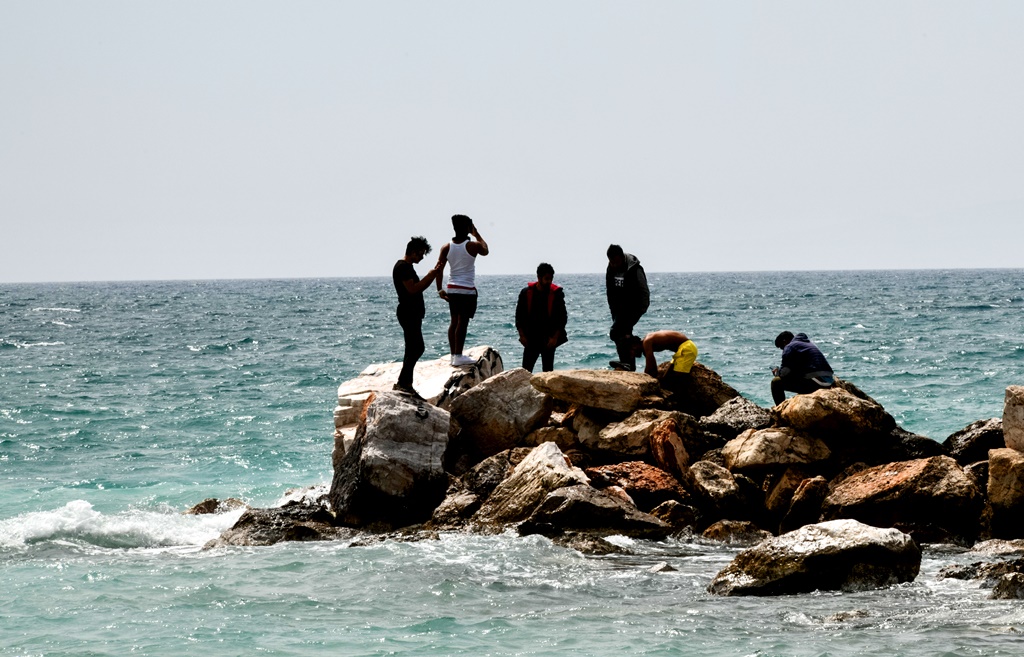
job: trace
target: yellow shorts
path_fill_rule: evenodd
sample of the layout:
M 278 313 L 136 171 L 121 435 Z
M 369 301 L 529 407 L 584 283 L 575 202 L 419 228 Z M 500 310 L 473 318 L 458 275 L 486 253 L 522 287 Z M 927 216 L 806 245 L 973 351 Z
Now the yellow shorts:
M 672 361 L 672 368 L 673 372 L 689 373 L 695 361 L 698 354 L 698 350 L 696 345 L 691 340 L 687 340 L 680 345 L 674 354 Z

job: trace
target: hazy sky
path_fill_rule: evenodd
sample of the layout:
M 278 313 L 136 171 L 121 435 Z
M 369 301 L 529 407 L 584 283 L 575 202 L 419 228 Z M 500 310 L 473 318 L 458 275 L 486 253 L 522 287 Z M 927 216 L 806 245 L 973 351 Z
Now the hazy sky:
M 449 238 L 452 213 L 472 215 L 492 250 L 479 273 L 528 273 L 543 259 L 562 272 L 602 272 L 610 241 L 638 255 L 649 271 L 994 267 L 1024 267 L 1024 2 L 642 2 L 366 2 L 72 1 L 0 0 L 0 281 L 310 277 L 388 275 L 411 234 L 424 234 L 437 248 Z

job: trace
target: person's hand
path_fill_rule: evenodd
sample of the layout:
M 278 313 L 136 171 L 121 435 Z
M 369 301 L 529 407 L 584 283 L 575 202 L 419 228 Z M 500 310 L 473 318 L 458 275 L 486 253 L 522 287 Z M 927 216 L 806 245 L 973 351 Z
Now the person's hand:
M 558 336 L 554 335 L 549 338 L 547 342 L 547 349 L 555 349 L 558 345 Z
M 441 298 L 447 302 L 449 302 L 449 298 L 447 293 L 446 291 L 442 289 L 443 290 L 438 290 L 438 294 L 440 298 Z
M 528 345 L 527 337 L 523 331 L 519 331 L 519 333 L 518 338 L 520 343 L 523 347 L 527 347 Z
M 773 367 L 771 370 L 773 376 L 778 376 L 779 368 L 777 367 Z

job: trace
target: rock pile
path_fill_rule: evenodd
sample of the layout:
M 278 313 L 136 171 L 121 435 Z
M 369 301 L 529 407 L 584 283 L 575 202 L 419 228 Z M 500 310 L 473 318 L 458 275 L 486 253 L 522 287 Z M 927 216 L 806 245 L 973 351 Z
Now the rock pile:
M 905 581 L 915 577 L 921 554 L 915 542 L 952 542 L 970 546 L 977 538 L 1024 538 L 1024 452 L 1024 389 L 1008 388 L 1004 418 L 976 422 L 941 443 L 903 430 L 879 404 L 847 381 L 764 410 L 740 395 L 709 368 L 696 364 L 688 387 L 668 393 L 655 378 L 636 372 L 569 370 L 532 375 L 524 369 L 503 370 L 499 353 L 479 346 L 474 367 L 455 369 L 440 360 L 418 366 L 415 383 L 427 401 L 389 391 L 401 364 L 374 366 L 340 388 L 335 418 L 334 479 L 321 507 L 326 513 L 290 514 L 305 523 L 293 533 L 302 541 L 332 534 L 321 525 L 386 532 L 416 526 L 426 531 L 449 530 L 543 534 L 569 545 L 590 545 L 613 533 L 655 539 L 677 532 L 704 533 L 709 538 L 750 541 L 772 536 L 717 577 L 709 590 L 726 594 L 790 592 L 815 587 L 853 588 Z M 247 511 L 245 526 L 230 530 L 230 543 L 245 544 L 244 532 L 261 516 Z M 272 534 L 288 537 L 279 526 Z

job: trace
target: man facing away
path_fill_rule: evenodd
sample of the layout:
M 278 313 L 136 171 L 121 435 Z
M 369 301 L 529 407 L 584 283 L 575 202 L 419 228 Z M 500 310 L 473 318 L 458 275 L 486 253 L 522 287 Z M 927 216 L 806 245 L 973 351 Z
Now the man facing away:
M 398 297 L 397 317 L 404 334 L 405 350 L 402 369 L 393 390 L 420 397 L 412 385 L 415 364 L 424 352 L 425 347 L 422 335 L 422 323 L 425 313 L 423 292 L 441 272 L 440 266 L 436 266 L 428 272 L 422 280 L 417 275 L 413 265 L 419 263 L 432 248 L 424 237 L 412 237 L 408 243 L 404 257 L 397 261 L 393 269 L 393 281 Z
M 530 283 L 520 292 L 516 310 L 516 325 L 520 342 L 524 348 L 522 367 L 532 372 L 539 355 L 542 362 L 542 372 L 553 371 L 555 348 L 568 340 L 565 330 L 567 322 L 567 313 L 563 290 L 557 285 L 553 284 L 554 270 L 550 264 L 541 262 L 536 271 L 538 280 Z
M 612 368 L 635 371 L 635 357 L 630 346 L 630 340 L 634 326 L 648 309 L 650 302 L 650 294 L 644 270 L 636 256 L 624 252 L 620 245 L 611 244 L 607 250 L 608 264 L 606 275 L 607 298 L 613 321 L 609 336 L 615 344 L 619 360 L 610 362 Z
M 829 388 L 834 384 L 834 372 L 825 357 L 815 344 L 803 333 L 794 334 L 789 331 L 783 331 L 775 338 L 775 346 L 783 350 L 780 367 L 772 369 L 774 376 L 771 382 L 771 389 L 775 406 L 786 400 L 786 391 L 802 394 L 810 393 L 820 389 Z
M 488 245 L 480 235 L 471 218 L 464 215 L 453 215 L 452 220 L 455 235 L 450 242 L 441 248 L 437 268 L 442 272 L 446 264 L 450 265 L 449 278 L 446 290 L 442 289 L 442 274 L 436 277 L 436 286 L 440 297 L 448 302 L 451 320 L 448 332 L 452 366 L 471 365 L 477 361 L 462 354 L 470 319 L 475 315 L 477 304 L 477 290 L 475 284 L 475 264 L 477 255 L 486 256 L 489 252 Z

